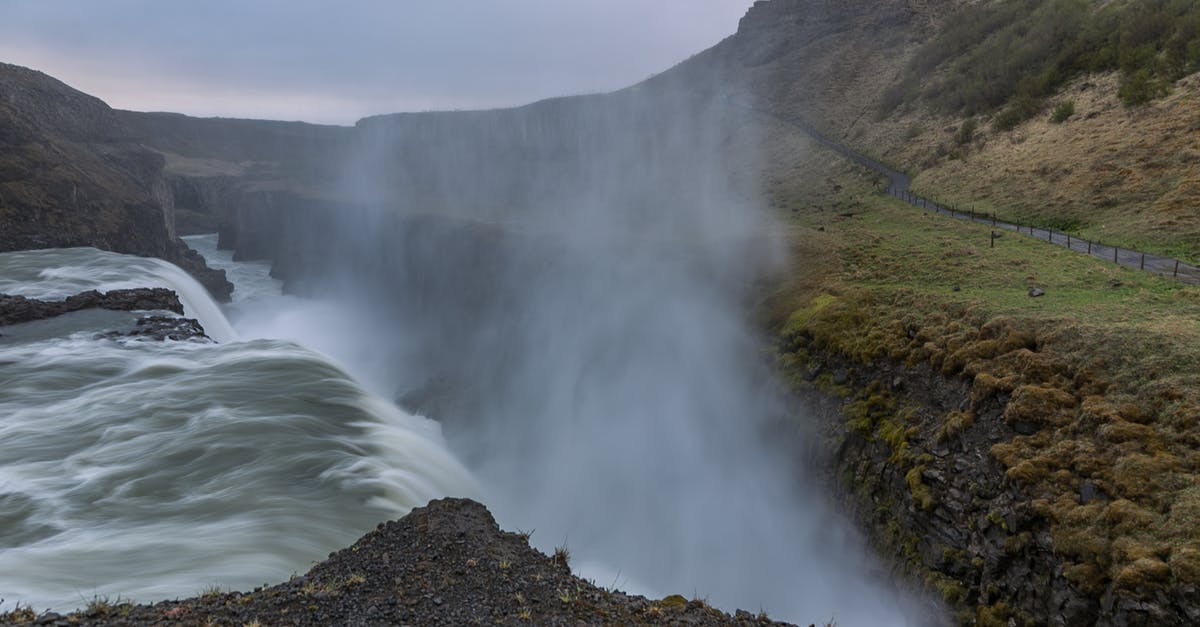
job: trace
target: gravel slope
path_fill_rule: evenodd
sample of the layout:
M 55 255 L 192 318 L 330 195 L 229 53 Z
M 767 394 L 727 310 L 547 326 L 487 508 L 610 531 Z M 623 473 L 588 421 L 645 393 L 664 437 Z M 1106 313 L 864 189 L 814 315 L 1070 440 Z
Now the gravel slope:
M 0 624 L 38 625 L 145 625 L 168 624 L 197 625 L 327 625 L 614 624 L 767 625 L 784 624 L 740 611 L 733 617 L 699 602 L 675 596 L 656 601 L 602 589 L 572 575 L 563 560 L 545 555 L 531 548 L 523 535 L 501 531 L 486 507 L 466 499 L 442 499 L 413 510 L 407 517 L 380 525 L 348 548 L 335 553 L 303 575 L 281 584 L 244 593 L 208 593 L 196 598 L 143 605 L 97 603 L 70 616 L 19 611 L 0 616 Z

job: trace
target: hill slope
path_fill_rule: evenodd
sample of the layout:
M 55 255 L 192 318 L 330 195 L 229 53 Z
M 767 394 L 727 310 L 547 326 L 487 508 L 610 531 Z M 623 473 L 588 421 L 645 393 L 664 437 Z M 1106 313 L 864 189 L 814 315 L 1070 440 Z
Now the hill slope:
M 1200 157 L 1195 142 L 1200 124 L 1200 9 L 1189 1 L 1095 2 L 1088 0 L 889 0 L 872 4 L 774 0 L 755 5 L 729 47 L 747 59 L 762 105 L 773 112 L 799 115 L 838 140 L 914 174 L 916 189 L 938 198 L 995 212 L 1000 219 L 1051 227 L 1106 242 L 1176 256 L 1192 262 L 1200 261 Z
M 227 297 L 231 288 L 220 271 L 211 270 L 176 237 L 171 198 L 161 174 L 163 158 L 135 142 L 114 111 L 98 99 L 72 89 L 42 73 L 17 66 L 0 63 L 0 189 L 0 251 L 51 247 L 94 246 L 103 250 L 163 258 L 186 268 L 219 297 Z

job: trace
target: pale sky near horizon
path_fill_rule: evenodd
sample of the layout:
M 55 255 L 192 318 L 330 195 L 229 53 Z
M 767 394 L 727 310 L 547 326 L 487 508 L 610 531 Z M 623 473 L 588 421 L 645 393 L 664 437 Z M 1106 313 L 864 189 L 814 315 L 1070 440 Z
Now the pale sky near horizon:
M 114 107 L 146 111 L 172 111 L 201 116 L 247 117 L 344 124 L 372 114 L 440 109 L 469 109 L 519 105 L 548 97 L 620 89 L 661 71 L 731 35 L 753 0 L 312 0 L 209 0 L 205 2 L 171 2 L 160 0 L 59 0 L 0 0 L 0 61 L 32 67 L 102 99 Z

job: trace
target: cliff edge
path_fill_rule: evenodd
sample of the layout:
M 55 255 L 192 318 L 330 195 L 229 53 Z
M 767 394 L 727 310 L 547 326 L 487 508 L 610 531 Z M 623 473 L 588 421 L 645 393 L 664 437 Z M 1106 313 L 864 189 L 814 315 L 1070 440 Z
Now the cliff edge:
M 164 157 L 133 141 L 113 110 L 100 100 L 76 90 L 40 72 L 0 62 L 0 251 L 85 246 L 129 254 L 156 257 L 175 263 L 193 275 L 218 298 L 227 300 L 233 288 L 221 271 L 211 269 L 175 235 L 172 199 L 163 176 Z

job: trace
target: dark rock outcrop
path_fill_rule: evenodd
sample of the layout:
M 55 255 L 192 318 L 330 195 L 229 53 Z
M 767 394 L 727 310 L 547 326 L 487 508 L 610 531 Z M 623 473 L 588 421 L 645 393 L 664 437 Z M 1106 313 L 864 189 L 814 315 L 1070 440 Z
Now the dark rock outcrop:
M 138 319 L 136 326 L 133 330 L 123 333 L 116 333 L 110 337 L 128 337 L 141 338 L 159 341 L 211 341 L 198 321 L 194 319 L 178 317 L 158 316 L 146 316 Z
M 97 605 L 68 617 L 15 612 L 0 618 L 0 623 L 30 624 L 131 625 L 178 624 L 401 625 L 532 624 L 546 625 L 611 624 L 772 625 L 781 623 L 740 611 L 732 617 L 699 601 L 673 595 L 657 601 L 600 588 L 571 574 L 563 552 L 551 558 L 531 548 L 525 535 L 503 532 L 483 505 L 465 499 L 438 499 L 397 521 L 382 524 L 348 548 L 335 553 L 305 574 L 284 583 L 248 592 L 211 593 L 195 598 L 144 605 Z
M 176 293 L 171 290 L 163 288 L 137 288 L 114 290 L 104 293 L 91 290 L 71 296 L 61 301 L 47 301 L 27 298 L 22 296 L 0 294 L 0 326 L 27 322 L 49 318 L 72 312 L 93 308 L 127 311 L 148 311 L 163 310 L 183 314 L 183 307 Z
M 137 143 L 115 112 L 100 100 L 79 92 L 44 74 L 22 67 L 0 63 L 0 251 L 82 246 L 167 260 L 190 272 L 218 298 L 227 301 L 232 290 L 222 271 L 210 269 L 176 237 L 172 199 L 163 174 L 164 156 Z

